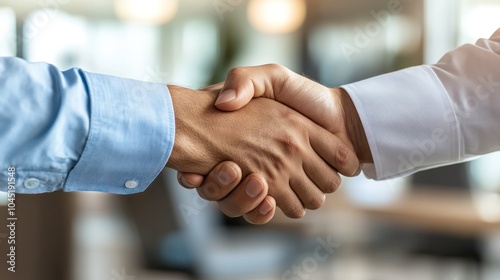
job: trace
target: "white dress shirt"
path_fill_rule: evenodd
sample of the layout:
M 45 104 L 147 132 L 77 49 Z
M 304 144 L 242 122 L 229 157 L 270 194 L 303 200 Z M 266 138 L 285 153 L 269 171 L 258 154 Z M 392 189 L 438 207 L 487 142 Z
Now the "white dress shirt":
M 461 162 L 480 155 L 500 150 L 500 28 L 488 39 L 480 39 L 473 45 L 464 45 L 444 55 L 437 64 L 413 67 L 343 86 L 353 100 L 363 124 L 375 164 L 366 164 L 363 170 L 367 177 L 377 179 L 388 179 L 439 166 Z

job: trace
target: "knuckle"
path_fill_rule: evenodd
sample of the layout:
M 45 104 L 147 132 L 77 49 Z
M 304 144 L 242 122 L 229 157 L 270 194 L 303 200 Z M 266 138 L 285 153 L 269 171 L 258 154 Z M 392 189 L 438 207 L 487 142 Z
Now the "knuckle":
M 285 133 L 280 139 L 280 141 L 281 145 L 285 152 L 292 154 L 296 154 L 300 152 L 302 148 L 299 141 L 296 136 L 291 133 Z
M 359 174 L 361 171 L 362 165 L 360 164 L 358 159 L 356 158 L 355 164 L 352 164 L 352 167 L 349 167 L 345 173 L 344 175 L 348 177 L 353 177 L 359 175 Z
M 269 157 L 271 160 L 270 167 L 266 169 L 267 171 L 268 180 L 268 184 L 271 184 L 271 182 L 276 182 L 281 175 L 282 170 L 286 170 L 287 166 L 287 164 L 286 159 L 280 156 L 276 155 L 270 155 Z
M 351 150 L 346 146 L 342 144 L 337 147 L 337 148 L 334 159 L 336 164 L 338 164 L 338 167 L 342 167 L 347 164 L 349 159 L 351 156 Z
M 256 216 L 252 213 L 247 214 L 243 215 L 244 219 L 249 223 L 255 225 L 260 225 L 265 223 L 265 221 L 264 221 L 257 216 Z
M 208 184 L 205 184 L 200 188 L 199 189 L 200 196 L 203 196 L 201 197 L 208 200 L 215 201 L 221 199 L 221 197 L 219 197 L 220 193 L 220 189 L 216 184 L 210 183 L 206 183 Z
M 231 218 L 234 218 L 239 217 L 245 213 L 241 207 L 234 204 L 232 204 L 230 208 L 226 207 L 222 208 L 221 206 L 221 211 L 227 216 Z
M 334 180 L 333 179 L 331 185 L 333 189 L 332 193 L 338 190 L 338 189 L 341 185 L 342 181 L 341 177 L 338 174 Z
M 241 215 L 234 214 L 234 213 L 221 210 L 225 216 L 229 217 L 230 218 L 237 218 L 241 216 Z
M 251 206 L 254 201 L 252 200 L 246 200 L 239 198 L 235 196 L 230 196 L 226 198 L 219 202 L 220 210 L 227 216 L 233 218 L 239 217 L 243 215 L 246 215 L 251 210 Z
M 341 178 L 338 174 L 334 174 L 336 175 L 331 177 L 333 178 L 330 178 L 328 183 L 323 190 L 326 193 L 333 193 L 336 191 L 337 191 L 341 184 Z
M 266 67 L 270 69 L 272 71 L 284 71 L 288 69 L 284 66 L 279 64 L 273 63 L 269 64 L 267 64 Z
M 235 78 L 241 76 L 242 74 L 243 76 L 246 71 L 247 70 L 243 67 L 237 67 L 233 68 L 228 72 L 227 77 L 231 78 Z
M 292 206 L 288 208 L 284 211 L 285 215 L 290 218 L 297 219 L 302 218 L 304 214 L 305 210 L 305 208 L 301 205 L 299 206 Z
M 313 210 L 318 209 L 324 204 L 325 200 L 324 201 L 324 196 L 315 196 L 315 197 L 309 200 L 307 206 L 307 208 Z
M 303 116 L 294 111 L 290 110 L 286 110 L 283 114 L 283 119 L 285 119 L 288 123 L 289 126 L 294 127 L 299 127 L 299 125 L 302 126 L 303 122 Z
M 231 218 L 235 218 L 240 216 L 247 213 L 244 210 L 244 206 L 240 205 L 239 203 L 235 203 L 229 199 L 225 199 L 225 200 L 217 202 L 219 206 L 220 211 L 225 215 Z
M 186 184 L 185 186 L 183 180 L 183 175 L 179 172 L 177 172 L 177 180 L 179 184 L 185 188 L 187 188 Z
M 210 201 L 210 199 L 208 199 L 205 195 L 204 191 L 202 187 L 198 188 L 196 190 L 198 194 L 202 199 Z

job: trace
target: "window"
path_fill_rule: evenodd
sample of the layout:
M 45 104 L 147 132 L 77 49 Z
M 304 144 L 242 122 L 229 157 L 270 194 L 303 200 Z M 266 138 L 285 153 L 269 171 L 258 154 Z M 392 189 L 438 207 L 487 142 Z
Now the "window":
M 16 56 L 16 24 L 15 15 L 13 10 L 9 8 L 0 8 L 0 56 Z
M 14 56 L 16 53 L 16 26 L 15 15 L 13 10 L 9 8 L 0 8 L 0 56 Z M 7 192 L 0 192 L 0 206 L 7 205 Z M 1 176 L 7 175 L 3 171 Z

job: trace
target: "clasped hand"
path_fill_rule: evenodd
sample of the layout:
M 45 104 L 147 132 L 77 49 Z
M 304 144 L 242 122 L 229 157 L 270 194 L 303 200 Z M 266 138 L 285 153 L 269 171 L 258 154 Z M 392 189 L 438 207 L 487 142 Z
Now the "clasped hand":
M 197 91 L 179 87 L 169 86 L 174 107 L 176 122 L 176 134 L 174 147 L 167 166 L 178 170 L 179 183 L 187 188 L 196 188 L 202 198 L 217 202 L 222 212 L 231 217 L 244 216 L 247 221 L 256 224 L 266 223 L 274 216 L 276 205 L 290 218 L 301 218 L 307 209 L 317 209 L 325 202 L 325 193 L 332 193 L 339 187 L 341 180 L 338 172 L 346 176 L 359 174 L 361 163 L 370 161 L 370 154 L 359 118 L 347 94 L 340 89 L 330 89 L 297 74 L 280 65 L 266 65 L 254 67 L 236 68 L 230 71 L 225 82 Z

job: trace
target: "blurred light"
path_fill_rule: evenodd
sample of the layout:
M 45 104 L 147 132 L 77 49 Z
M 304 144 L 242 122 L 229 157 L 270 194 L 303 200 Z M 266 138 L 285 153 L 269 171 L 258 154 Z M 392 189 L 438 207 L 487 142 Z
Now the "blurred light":
M 343 184 L 347 193 L 349 198 L 356 204 L 361 206 L 372 207 L 384 206 L 395 201 L 407 192 L 409 184 L 408 185 L 409 178 L 408 176 L 400 178 L 382 181 L 376 181 L 368 179 L 363 176 L 357 176 L 359 177 L 347 178 L 343 177 Z
M 250 0 L 248 8 L 248 17 L 250 22 L 253 27 L 260 31 L 268 33 L 286 33 L 296 31 L 303 23 L 306 16 L 306 4 L 304 0 Z
M 178 10 L 178 0 L 115 0 L 115 12 L 119 19 L 126 20 L 137 21 L 155 24 L 162 24 L 171 20 L 176 14 Z
M 49 15 L 46 10 L 37 10 L 26 17 L 23 24 L 24 52 L 24 58 L 30 61 L 42 61 L 50 63 L 62 68 L 81 66 L 78 57 L 78 52 L 83 49 L 88 50 L 81 47 L 85 45 L 88 35 L 86 31 L 87 23 L 83 18 L 71 15 L 61 11 L 57 13 Z M 46 19 L 41 25 L 41 19 Z
M 422 33 L 421 27 L 418 23 L 413 21 L 411 17 L 400 15 L 394 15 L 389 18 L 385 34 L 386 38 L 387 49 L 391 52 L 396 54 L 401 52 L 410 54 L 419 50 Z
M 473 198 L 475 207 L 479 216 L 483 221 L 491 223 L 495 223 L 500 221 L 500 193 L 492 193 L 484 192 L 482 193 L 473 193 Z
M 13 9 L 7 8 L 0 8 L 0 56 L 14 56 L 16 53 L 16 17 Z
M 484 156 L 471 162 L 469 166 L 469 175 L 471 182 L 473 192 L 472 193 L 475 208 L 480 218 L 486 222 L 496 222 L 500 221 L 500 167 L 498 163 L 500 160 L 500 153 L 492 153 Z
M 493 33 L 500 25 L 500 3 L 479 3 L 471 8 L 466 10 L 461 20 L 460 30 L 464 38 L 461 39 L 468 43 L 473 42 L 479 38 L 489 38 Z

